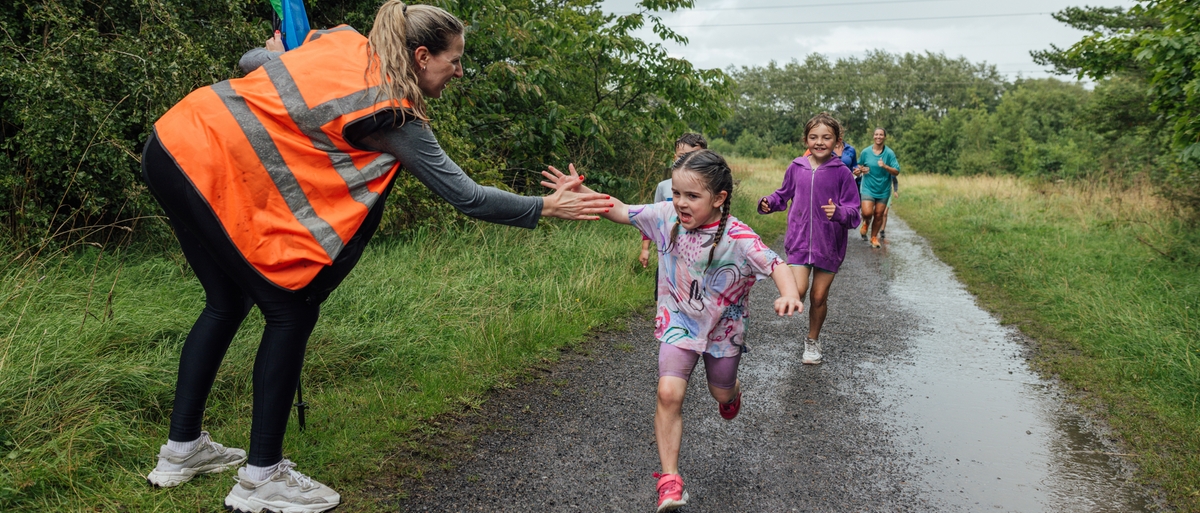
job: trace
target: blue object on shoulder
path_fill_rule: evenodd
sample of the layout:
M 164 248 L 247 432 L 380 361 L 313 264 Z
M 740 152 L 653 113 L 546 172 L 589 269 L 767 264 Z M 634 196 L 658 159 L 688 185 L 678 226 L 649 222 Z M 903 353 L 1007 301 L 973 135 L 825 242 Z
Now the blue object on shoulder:
M 311 28 L 307 16 L 303 0 L 281 0 L 281 6 L 283 12 L 281 30 L 285 50 L 290 50 L 299 47 L 304 41 Z

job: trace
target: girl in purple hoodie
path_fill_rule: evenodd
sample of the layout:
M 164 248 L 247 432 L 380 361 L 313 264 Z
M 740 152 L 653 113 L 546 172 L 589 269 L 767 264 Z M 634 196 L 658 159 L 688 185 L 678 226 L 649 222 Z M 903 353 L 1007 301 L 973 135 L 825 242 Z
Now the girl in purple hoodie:
M 809 313 L 809 330 L 802 359 L 803 364 L 820 364 L 822 359 L 819 333 L 827 314 L 828 290 L 846 254 L 848 231 L 860 225 L 860 196 L 850 169 L 839 158 L 832 158 L 832 148 L 842 140 L 841 125 L 827 113 L 822 113 L 807 121 L 804 131 L 804 140 L 811 154 L 794 160 L 787 170 L 781 187 L 774 193 L 761 199 L 758 206 L 759 214 L 766 214 L 786 210 L 791 202 L 785 239 L 787 261 L 796 280 L 801 298 L 805 297 L 812 277 L 812 292 Z

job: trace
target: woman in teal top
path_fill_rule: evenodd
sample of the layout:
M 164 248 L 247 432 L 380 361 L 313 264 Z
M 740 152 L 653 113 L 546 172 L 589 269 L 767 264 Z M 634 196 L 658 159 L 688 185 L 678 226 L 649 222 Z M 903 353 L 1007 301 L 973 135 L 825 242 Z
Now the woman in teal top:
M 860 228 L 860 234 L 865 241 L 867 239 L 868 225 L 871 232 L 871 243 L 873 247 L 880 247 L 878 237 L 891 193 L 892 178 L 900 173 L 900 166 L 893 150 L 885 145 L 886 131 L 882 128 L 876 128 L 873 135 L 873 146 L 865 149 L 859 154 L 857 172 L 863 177 L 860 188 L 862 224 Z

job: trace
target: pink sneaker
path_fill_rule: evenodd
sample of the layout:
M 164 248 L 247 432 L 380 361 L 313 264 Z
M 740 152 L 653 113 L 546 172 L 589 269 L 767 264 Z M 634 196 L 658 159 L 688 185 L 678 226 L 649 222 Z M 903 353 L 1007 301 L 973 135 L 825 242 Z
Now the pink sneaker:
M 658 478 L 657 489 L 659 498 L 656 513 L 662 513 L 668 511 L 672 511 L 686 505 L 688 497 L 687 492 L 683 490 L 683 481 L 680 475 L 676 474 L 663 474 L 656 472 L 652 476 Z
M 740 410 L 742 393 L 739 391 L 735 399 L 731 403 L 725 404 L 718 403 L 720 416 L 726 420 L 731 420 L 737 416 Z

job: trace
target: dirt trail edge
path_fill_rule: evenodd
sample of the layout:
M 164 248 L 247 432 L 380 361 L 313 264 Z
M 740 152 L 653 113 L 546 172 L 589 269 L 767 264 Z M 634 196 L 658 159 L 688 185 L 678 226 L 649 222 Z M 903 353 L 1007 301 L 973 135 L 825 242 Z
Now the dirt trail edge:
M 953 304 L 917 314 L 908 298 L 897 298 L 889 289 L 893 280 L 914 281 L 896 266 L 941 265 L 918 237 L 894 217 L 889 226 L 890 244 L 916 247 L 906 253 L 872 249 L 853 234 L 845 264 L 831 289 L 830 314 L 823 330 L 825 364 L 806 367 L 799 362 L 807 315 L 782 320 L 770 310 L 777 291 L 770 279 L 757 283 L 752 294 L 748 345 L 739 374 L 744 390 L 742 414 L 731 422 L 721 418 L 706 388 L 702 364 L 693 375 L 684 408 L 684 433 L 680 466 L 691 501 L 681 512 L 818 511 L 1135 511 L 1145 505 L 1127 485 L 1128 471 L 1102 454 L 1108 452 L 1082 421 L 1067 424 L 1084 438 L 1071 450 L 1090 456 L 1101 477 L 1083 486 L 1035 475 L 1032 486 L 1019 478 L 1043 463 L 1027 454 L 1010 455 L 1019 463 L 1009 463 L 1003 447 L 972 458 L 956 458 L 955 450 L 996 445 L 986 441 L 946 448 L 940 440 L 976 439 L 971 423 L 938 423 L 943 406 L 913 406 L 917 394 L 962 385 L 953 379 L 939 380 L 967 364 L 941 360 L 932 373 L 912 371 L 930 351 L 919 346 L 922 340 L 938 340 L 940 316 L 963 317 Z M 395 505 L 405 512 L 653 511 L 656 498 L 654 473 L 659 468 L 653 433 L 657 361 L 652 318 L 648 313 L 632 317 L 624 329 L 597 334 L 525 385 L 495 393 L 479 411 L 450 429 L 467 449 L 463 457 L 404 485 L 408 497 Z M 1019 411 L 1052 410 L 1047 424 L 1062 423 L 1062 399 L 1042 383 L 1028 405 L 1016 400 Z M 1005 347 L 996 372 L 1024 366 L 1021 350 Z M 952 338 L 969 348 L 975 337 L 955 324 Z M 995 388 L 991 378 L 966 377 L 990 390 Z M 1056 451 L 1034 443 L 1017 451 Z M 964 410 L 952 399 L 946 399 L 945 411 Z M 983 337 L 979 343 L 1020 345 Z M 1014 417 L 1002 410 L 988 413 L 1002 419 Z M 1077 478 L 1080 468 L 1060 465 Z M 956 433 L 928 432 L 929 425 Z M 949 268 L 918 271 L 950 274 Z M 1023 419 L 1020 430 L 1039 421 Z M 870 311 L 858 306 L 872 298 Z M 1035 382 L 1027 370 L 1018 377 Z

